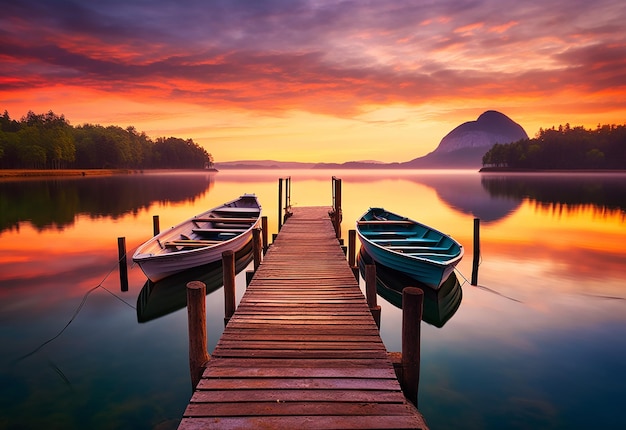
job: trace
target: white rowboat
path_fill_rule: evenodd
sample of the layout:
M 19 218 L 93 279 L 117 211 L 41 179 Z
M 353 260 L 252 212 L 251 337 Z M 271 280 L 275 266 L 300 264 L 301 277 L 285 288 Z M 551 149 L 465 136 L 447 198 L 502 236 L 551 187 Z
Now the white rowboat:
M 261 207 L 254 194 L 245 194 L 236 199 L 197 215 L 153 237 L 137 248 L 132 258 L 151 281 L 155 282 L 174 274 L 198 266 L 220 260 L 224 251 L 231 250 L 235 252 L 244 247 L 252 238 L 252 230 L 260 225 Z

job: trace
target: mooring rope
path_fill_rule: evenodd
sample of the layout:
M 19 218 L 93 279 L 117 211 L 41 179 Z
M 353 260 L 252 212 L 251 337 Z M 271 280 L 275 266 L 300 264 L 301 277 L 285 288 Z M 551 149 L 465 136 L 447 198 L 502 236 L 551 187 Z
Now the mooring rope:
M 54 336 L 44 342 L 32 351 L 16 359 L 14 363 L 19 362 L 35 354 L 48 344 L 60 337 L 76 318 L 85 304 L 89 295 L 93 292 L 100 288 L 104 290 L 131 308 L 136 310 L 136 307 L 126 301 L 121 297 L 105 287 L 103 284 L 119 265 L 122 260 L 123 259 L 127 258 L 128 252 L 119 258 L 115 264 L 106 274 L 99 284 L 88 290 L 83 296 L 80 303 L 69 320 L 61 330 Z M 138 245 L 131 249 L 134 251 Z

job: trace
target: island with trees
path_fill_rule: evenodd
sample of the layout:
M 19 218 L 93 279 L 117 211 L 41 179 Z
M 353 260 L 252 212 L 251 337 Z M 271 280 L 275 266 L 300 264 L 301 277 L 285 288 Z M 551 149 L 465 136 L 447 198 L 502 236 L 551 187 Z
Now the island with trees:
M 183 139 L 174 137 L 151 139 L 143 132 L 139 132 L 132 126 L 125 129 L 117 126 L 106 126 L 87 124 L 74 127 L 61 115 L 57 115 L 50 111 L 45 114 L 36 114 L 31 111 L 20 120 L 11 119 L 6 109 L 0 119 L 0 169 L 213 169 L 213 156 L 191 139 Z
M 540 129 L 535 138 L 521 140 L 507 144 L 496 144 L 482 157 L 483 167 L 480 171 L 551 170 L 626 170 L 626 125 L 598 125 L 596 129 L 586 129 L 580 126 L 572 127 L 567 124 L 558 128 Z

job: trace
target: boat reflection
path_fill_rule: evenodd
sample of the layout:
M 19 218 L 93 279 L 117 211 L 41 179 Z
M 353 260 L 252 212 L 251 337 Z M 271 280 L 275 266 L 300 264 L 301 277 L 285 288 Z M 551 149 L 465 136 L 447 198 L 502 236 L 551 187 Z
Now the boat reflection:
M 402 308 L 402 290 L 409 286 L 420 288 L 424 291 L 423 321 L 441 329 L 454 315 L 462 302 L 462 291 L 460 283 L 454 271 L 437 291 L 419 282 L 403 273 L 374 262 L 372 258 L 365 250 L 361 249 L 358 256 L 359 269 L 362 277 L 365 278 L 365 265 L 375 264 L 376 268 L 377 294 L 397 308 Z
M 186 286 L 189 281 L 200 281 L 206 284 L 206 293 L 209 294 L 223 286 L 223 277 L 222 260 L 215 262 L 190 269 L 163 279 L 155 283 L 149 280 L 145 283 L 138 296 L 137 303 L 137 319 L 139 323 L 147 322 L 169 314 L 187 306 L 187 295 Z M 252 241 L 249 241 L 242 249 L 235 254 L 235 273 L 239 273 L 248 266 L 253 259 L 253 252 Z

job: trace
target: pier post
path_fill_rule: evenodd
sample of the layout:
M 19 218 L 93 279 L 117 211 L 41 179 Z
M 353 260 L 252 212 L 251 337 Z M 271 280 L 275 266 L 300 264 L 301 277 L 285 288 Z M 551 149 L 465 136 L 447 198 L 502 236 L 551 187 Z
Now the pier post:
M 189 361 L 192 389 L 195 389 L 202 376 L 205 367 L 210 358 L 210 356 L 207 351 L 206 305 L 205 299 L 206 295 L 206 285 L 200 281 L 192 281 L 187 284 L 188 333 L 189 335 Z
M 121 291 L 124 292 L 128 291 L 128 280 L 127 263 L 126 246 L 125 237 L 118 237 L 118 258 L 120 278 Z
M 280 232 L 282 225 L 283 210 L 282 206 L 283 184 L 283 178 L 279 178 L 278 191 L 278 231 Z
M 478 282 L 478 269 L 480 258 L 480 219 L 475 217 L 474 221 L 473 238 L 473 260 L 471 281 L 471 285 L 476 286 Z
M 291 210 L 291 205 L 290 201 L 291 193 L 291 178 L 290 176 L 286 178 L 285 179 L 285 201 L 284 222 L 292 215 Z
M 341 232 L 342 210 L 342 180 L 334 176 L 332 177 L 333 191 L 333 223 L 335 227 L 336 237 L 341 239 Z
M 401 363 L 402 375 L 400 383 L 405 397 L 417 407 L 420 366 L 421 321 L 423 313 L 424 291 L 415 287 L 407 287 L 403 289 L 402 298 L 402 352 Z
M 348 259 L 349 265 L 357 281 L 359 280 L 359 269 L 356 264 L 356 230 L 352 229 L 348 231 L 349 238 L 348 236 Z
M 351 228 L 348 232 L 348 259 L 349 265 L 352 269 L 356 264 L 356 230 L 352 229 Z
M 366 296 L 368 305 L 370 310 L 378 328 L 380 328 L 381 312 L 381 306 L 377 305 L 376 278 L 376 266 L 373 264 L 367 264 L 366 267 Z
M 268 247 L 268 220 L 267 216 L 262 216 L 261 219 L 262 238 L 263 248 L 263 254 L 267 253 Z
M 225 315 L 224 320 L 226 324 L 235 312 L 236 305 L 235 284 L 235 253 L 231 250 L 227 250 L 222 253 L 223 279 L 224 293 Z
M 154 215 L 153 218 L 153 236 L 155 236 L 159 234 L 160 232 L 160 228 L 159 215 Z
M 260 265 L 261 261 L 262 252 L 261 233 L 261 228 L 254 228 L 252 232 L 253 232 L 253 236 L 252 240 L 253 242 L 253 251 L 254 271 L 256 271 Z

